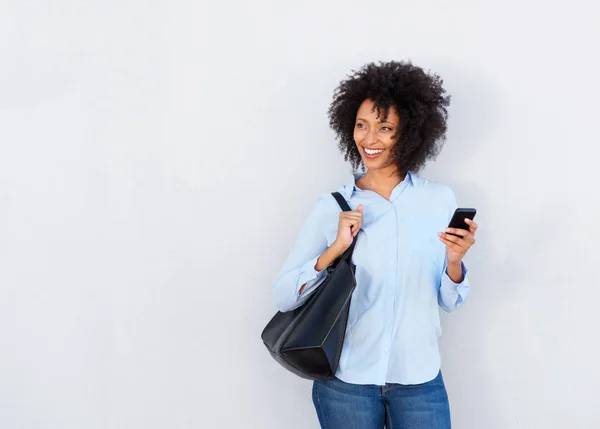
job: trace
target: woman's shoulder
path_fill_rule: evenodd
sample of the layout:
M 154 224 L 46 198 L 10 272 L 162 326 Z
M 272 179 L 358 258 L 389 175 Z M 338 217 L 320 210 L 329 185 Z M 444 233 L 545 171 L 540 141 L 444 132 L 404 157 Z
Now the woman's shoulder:
M 333 195 L 334 191 L 340 193 L 342 196 L 350 206 L 352 209 L 352 202 L 344 193 L 342 188 L 336 190 L 318 195 L 315 205 L 315 209 L 317 209 L 324 214 L 328 214 L 334 212 L 339 213 L 341 209 L 337 201 Z
M 331 191 L 318 194 L 314 202 L 313 210 L 317 212 L 325 218 L 331 218 L 331 214 L 339 215 L 341 208 L 333 194 L 338 192 L 348 204 L 352 210 L 355 210 L 358 204 L 352 196 L 352 191 L 347 182 L 336 189 L 332 189 Z
M 429 196 L 434 196 L 451 199 L 451 200 L 455 198 L 454 192 L 451 187 L 445 184 L 437 182 L 418 176 L 414 174 L 411 174 L 411 179 L 414 187 L 421 192 L 425 193 Z

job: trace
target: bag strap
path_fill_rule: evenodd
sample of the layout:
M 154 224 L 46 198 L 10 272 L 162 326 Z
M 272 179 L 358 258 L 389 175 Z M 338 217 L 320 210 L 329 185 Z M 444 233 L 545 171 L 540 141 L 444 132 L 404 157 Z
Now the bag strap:
M 352 210 L 342 195 L 338 192 L 333 192 L 332 195 L 336 200 L 338 204 L 343 211 L 352 211 Z M 357 241 L 358 233 L 353 239 L 353 241 L 349 248 L 340 256 L 340 259 L 344 259 L 348 262 L 350 262 Z

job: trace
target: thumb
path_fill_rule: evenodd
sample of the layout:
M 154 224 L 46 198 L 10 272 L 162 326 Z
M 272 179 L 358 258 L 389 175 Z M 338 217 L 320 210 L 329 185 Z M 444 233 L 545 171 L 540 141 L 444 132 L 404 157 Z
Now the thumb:
M 362 213 L 363 211 L 363 205 L 361 204 L 359 204 L 357 208 L 357 212 L 358 211 Z

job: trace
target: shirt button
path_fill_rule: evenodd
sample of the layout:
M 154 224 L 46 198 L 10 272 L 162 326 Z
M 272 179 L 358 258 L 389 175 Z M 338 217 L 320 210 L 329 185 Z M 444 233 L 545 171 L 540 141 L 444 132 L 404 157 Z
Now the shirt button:
M 394 237 L 395 234 L 393 233 L 389 234 L 392 236 L 390 237 Z
M 387 320 L 387 323 L 390 324 L 391 322 L 391 320 Z
M 388 349 L 386 348 L 385 347 L 383 351 L 386 353 L 388 352 Z
M 392 262 L 389 263 L 393 266 L 395 263 L 393 260 Z
M 393 292 L 393 291 L 391 288 L 389 291 L 389 294 L 392 294 Z

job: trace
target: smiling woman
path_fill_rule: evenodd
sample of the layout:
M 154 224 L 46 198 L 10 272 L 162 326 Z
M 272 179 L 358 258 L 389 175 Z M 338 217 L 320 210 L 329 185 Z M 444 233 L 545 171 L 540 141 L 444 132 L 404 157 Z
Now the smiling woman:
M 451 312 L 461 307 L 470 293 L 467 271 L 461 260 L 474 242 L 476 223 L 467 220 L 468 230 L 446 229 L 457 205 L 453 191 L 446 186 L 423 179 L 416 174 L 427 160 L 438 154 L 445 139 L 447 112 L 450 98 L 442 87 L 442 81 L 436 74 L 429 74 L 408 62 L 390 62 L 377 64 L 368 64 L 342 81 L 336 90 L 329 111 L 330 125 L 336 133 L 345 158 L 357 171 L 361 166 L 366 171 L 354 173 L 338 190 L 352 210 L 343 212 L 329 193 L 321 196 L 305 223 L 291 252 L 275 280 L 273 291 L 277 308 L 284 313 L 301 307 L 329 274 L 329 268 L 357 239 L 352 257 L 356 284 L 350 303 L 347 326 L 338 366 L 333 379 L 313 383 L 313 401 L 322 428 L 375 429 L 403 427 L 415 429 L 450 429 L 450 409 L 443 378 L 437 341 L 441 333 L 438 308 Z
M 329 110 L 330 127 L 337 133 L 340 148 L 356 170 L 361 165 L 367 168 L 380 164 L 369 164 L 370 156 L 363 148 L 384 150 L 391 152 L 377 162 L 395 163 L 401 176 L 409 171 L 418 172 L 428 159 L 435 158 L 444 144 L 447 125 L 447 108 L 450 103 L 450 97 L 442 86 L 443 82 L 439 76 L 425 71 L 409 62 L 400 62 L 392 61 L 385 63 L 371 63 L 350 75 L 348 79 L 341 82 L 334 94 L 334 98 Z
M 393 163 L 393 156 L 390 156 L 390 149 L 393 148 L 397 140 L 396 130 L 398 129 L 399 121 L 397 110 L 394 106 L 390 107 L 386 118 L 381 118 L 373 100 L 367 99 L 360 106 L 357 113 L 356 125 L 354 131 L 354 139 L 359 150 L 363 158 L 363 163 L 366 168 L 379 168 L 387 166 Z

